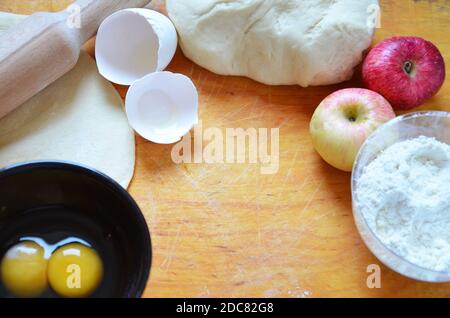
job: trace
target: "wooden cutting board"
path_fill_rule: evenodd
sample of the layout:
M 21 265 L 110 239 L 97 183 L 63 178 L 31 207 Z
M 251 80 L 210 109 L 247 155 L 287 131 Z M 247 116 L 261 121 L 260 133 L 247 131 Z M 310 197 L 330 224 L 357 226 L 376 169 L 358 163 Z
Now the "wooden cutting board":
M 178 166 L 172 162 L 170 154 L 172 147 L 153 144 L 137 137 L 137 172 L 129 190 L 142 208 L 150 227 L 153 243 L 153 265 L 145 296 L 155 297 L 387 297 L 450 296 L 450 284 L 431 284 L 413 281 L 381 266 L 382 289 L 369 289 L 366 284 L 368 264 L 380 264 L 363 243 L 354 224 L 351 207 L 350 174 L 337 171 L 322 161 L 314 151 L 308 132 L 309 121 L 315 108 L 325 96 L 340 88 L 361 86 L 359 76 L 341 85 L 303 89 L 295 86 L 269 87 L 244 78 L 218 76 L 195 65 L 178 52 L 168 70 L 189 75 L 198 87 L 200 95 L 200 114 L 204 127 L 231 128 L 280 128 L 280 169 L 275 175 L 261 175 L 259 165 L 247 164 L 225 165 L 191 164 Z M 381 27 L 376 34 L 376 42 L 393 35 L 419 35 L 435 43 L 445 55 L 446 63 L 450 66 L 450 2 L 446 0 L 410 0 L 406 1 L 382 0 L 382 16 Z M 22 13 L 30 13 L 37 10 L 58 10 L 64 8 L 71 0 L 0 0 L 0 10 Z M 440 93 L 418 110 L 432 109 L 450 111 L 450 79 L 447 80 Z M 164 10 L 164 1 L 154 1 L 159 10 Z M 127 87 L 117 87 L 123 97 L 126 93 Z

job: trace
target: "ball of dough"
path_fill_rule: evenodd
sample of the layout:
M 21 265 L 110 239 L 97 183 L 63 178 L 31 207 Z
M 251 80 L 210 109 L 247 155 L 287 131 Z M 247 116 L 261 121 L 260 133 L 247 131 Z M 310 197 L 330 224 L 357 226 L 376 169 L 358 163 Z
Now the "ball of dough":
M 64 297 L 86 297 L 93 293 L 97 288 L 101 281 L 103 276 L 103 264 L 101 259 L 97 252 L 91 248 L 78 243 L 72 243 L 57 249 L 51 256 L 48 267 L 48 277 L 50 285 L 56 293 Z
M 3 258 L 1 264 L 1 279 L 6 288 L 15 295 L 21 297 L 32 297 L 37 296 L 47 289 L 47 261 L 44 249 L 36 243 L 26 241 L 18 244 L 9 249 Z
M 353 74 L 354 67 L 361 62 L 363 51 L 369 47 L 371 43 L 379 11 L 378 0 L 217 0 L 167 0 L 167 10 L 180 35 L 180 44 L 185 55 L 199 65 L 213 72 L 223 75 L 245 76 L 269 85 L 290 85 L 297 84 L 303 86 L 335 84 L 350 79 Z

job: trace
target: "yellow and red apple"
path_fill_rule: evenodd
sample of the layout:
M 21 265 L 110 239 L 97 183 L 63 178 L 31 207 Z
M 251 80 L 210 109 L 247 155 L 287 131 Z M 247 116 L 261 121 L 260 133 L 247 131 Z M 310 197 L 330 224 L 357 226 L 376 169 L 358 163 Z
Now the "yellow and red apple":
M 312 118 L 310 125 L 310 131 L 315 149 L 325 161 L 334 167 L 344 171 L 351 171 L 357 155 L 360 148 L 366 139 L 380 126 L 394 118 L 396 116 L 390 104 L 383 96 L 370 90 L 358 88 L 342 89 L 334 93 L 325 98 L 317 108 Z

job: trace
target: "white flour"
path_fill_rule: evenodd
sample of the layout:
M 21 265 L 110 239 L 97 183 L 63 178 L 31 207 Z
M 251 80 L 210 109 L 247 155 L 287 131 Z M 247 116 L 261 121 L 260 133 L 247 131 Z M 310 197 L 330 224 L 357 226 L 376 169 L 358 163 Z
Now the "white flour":
M 388 148 L 367 166 L 357 183 L 357 195 L 368 223 L 374 233 L 396 254 L 419 266 L 438 271 L 450 270 L 450 146 L 434 139 L 422 136 L 418 138 L 397 143 Z

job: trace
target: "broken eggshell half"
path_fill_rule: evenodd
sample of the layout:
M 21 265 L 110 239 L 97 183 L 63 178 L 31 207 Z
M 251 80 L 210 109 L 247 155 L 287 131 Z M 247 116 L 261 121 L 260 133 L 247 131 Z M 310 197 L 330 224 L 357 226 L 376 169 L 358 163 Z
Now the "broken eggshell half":
M 135 81 L 150 73 L 164 70 L 170 62 L 174 56 L 177 48 L 177 34 L 174 26 L 170 20 L 162 14 L 153 10 L 147 9 L 137 8 L 135 9 L 127 9 L 116 12 L 104 20 L 99 28 L 97 36 L 95 53 L 100 74 L 110 81 L 122 85 L 130 85 Z
M 181 74 L 177 74 L 169 72 L 154 72 L 134 82 L 128 91 L 125 102 L 125 107 L 129 123 L 138 134 L 146 139 L 159 144 L 171 144 L 177 142 L 190 131 L 193 126 L 198 123 L 198 93 L 196 88 L 191 79 Z

